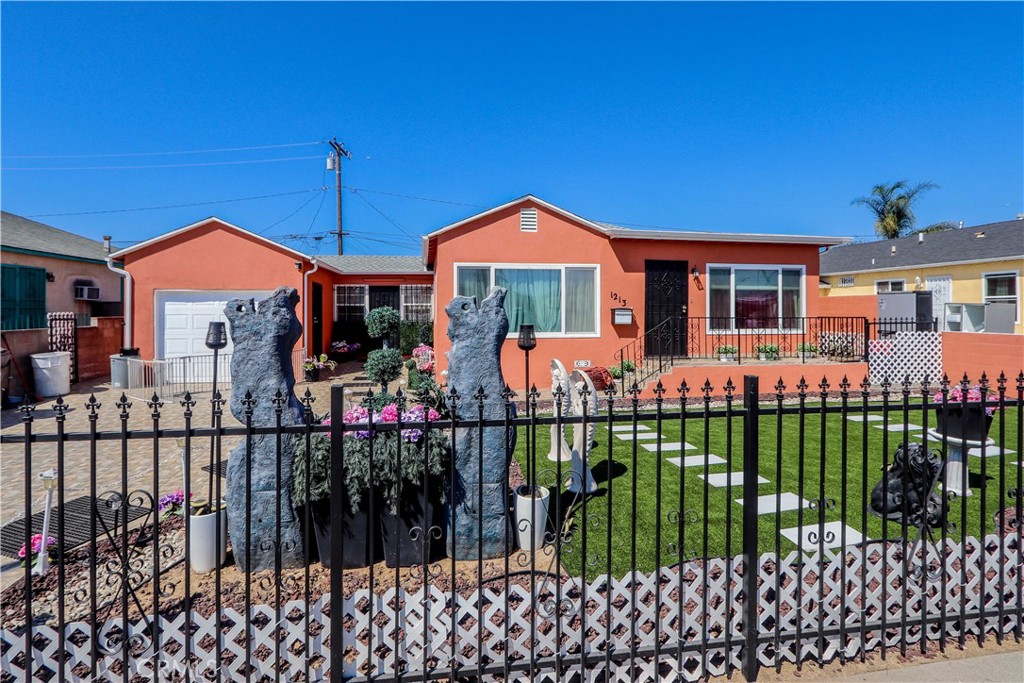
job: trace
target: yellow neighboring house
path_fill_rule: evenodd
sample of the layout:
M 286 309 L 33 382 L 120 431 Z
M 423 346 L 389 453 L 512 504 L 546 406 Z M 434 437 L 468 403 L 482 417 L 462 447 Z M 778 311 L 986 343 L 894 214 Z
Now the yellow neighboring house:
M 834 247 L 822 253 L 820 259 L 821 295 L 830 299 L 902 291 L 932 291 L 933 313 L 939 320 L 940 329 L 950 331 L 979 331 L 984 325 L 985 310 L 979 306 L 988 303 L 1012 303 L 1015 310 L 1013 332 L 1024 335 L 1024 299 L 1021 295 L 1024 284 L 1024 218 L 942 232 L 913 235 L 909 237 Z M 944 304 L 975 304 L 947 308 Z

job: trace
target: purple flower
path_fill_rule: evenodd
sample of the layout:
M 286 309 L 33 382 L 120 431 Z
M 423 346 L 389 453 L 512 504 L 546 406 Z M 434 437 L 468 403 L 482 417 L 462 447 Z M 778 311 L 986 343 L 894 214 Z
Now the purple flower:
M 183 505 L 185 499 L 183 490 L 180 489 L 160 497 L 158 503 L 158 509 L 162 512 L 168 509 L 174 509 Z

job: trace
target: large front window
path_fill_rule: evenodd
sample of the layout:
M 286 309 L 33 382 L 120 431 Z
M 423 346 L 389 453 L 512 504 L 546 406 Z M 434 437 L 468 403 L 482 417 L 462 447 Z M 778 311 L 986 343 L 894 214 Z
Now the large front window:
M 709 290 L 709 315 L 712 329 L 794 329 L 800 327 L 799 317 L 803 316 L 803 268 L 757 266 L 708 266 Z
M 509 321 L 510 334 L 515 335 L 521 324 L 534 324 L 537 334 L 576 336 L 597 334 L 596 284 L 597 270 L 596 266 L 554 266 L 528 267 L 509 265 L 489 266 L 458 266 L 456 270 L 456 294 L 475 297 L 479 303 L 487 296 L 492 285 L 508 289 L 504 305 Z

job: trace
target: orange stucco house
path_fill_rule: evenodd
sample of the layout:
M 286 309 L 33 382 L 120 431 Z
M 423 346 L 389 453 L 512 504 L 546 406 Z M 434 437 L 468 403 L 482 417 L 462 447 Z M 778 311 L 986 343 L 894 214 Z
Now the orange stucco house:
M 456 293 L 482 297 L 494 284 L 510 289 L 505 307 L 510 319 L 510 334 L 502 356 L 506 381 L 517 391 L 523 388 L 526 373 L 516 338 L 520 322 L 534 324 L 539 342 L 530 359 L 536 373 L 530 380 L 541 385 L 550 359 L 559 358 L 568 367 L 616 364 L 620 350 L 670 319 L 685 320 L 683 338 L 672 340 L 681 356 L 698 347 L 710 359 L 712 341 L 724 339 L 722 328 L 749 354 L 765 329 L 792 334 L 798 321 L 819 316 L 818 269 L 820 249 L 850 241 L 833 237 L 632 229 L 591 221 L 530 194 L 431 232 L 422 238 L 422 256 L 310 256 L 216 218 L 208 218 L 115 253 L 130 278 L 126 291 L 128 345 L 137 346 L 145 359 L 204 353 L 205 327 L 227 300 L 236 296 L 261 296 L 282 285 L 299 290 L 304 354 L 323 352 L 379 304 L 398 307 L 404 320 L 432 321 L 439 371 L 444 371 L 448 321 L 443 307 Z M 728 370 L 731 377 L 755 369 L 752 365 Z M 709 362 L 709 373 L 727 372 Z

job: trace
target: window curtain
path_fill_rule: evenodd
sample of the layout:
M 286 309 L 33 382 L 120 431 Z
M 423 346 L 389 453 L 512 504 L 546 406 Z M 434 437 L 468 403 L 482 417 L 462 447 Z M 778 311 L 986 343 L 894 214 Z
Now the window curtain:
M 801 328 L 800 321 L 796 319 L 801 315 L 801 270 L 782 270 L 782 328 L 787 329 L 796 329 Z
M 731 306 L 732 300 L 730 278 L 730 270 L 723 268 L 710 268 L 709 273 L 710 304 L 709 315 L 711 319 L 711 329 L 733 329 Z
M 591 269 L 566 269 L 566 333 L 596 333 L 595 310 L 595 272 Z
M 507 288 L 508 292 L 504 305 L 509 321 L 509 330 L 513 333 L 517 332 L 521 324 L 534 324 L 536 332 L 561 332 L 561 272 L 557 270 L 527 269 L 495 269 L 495 285 Z
M 487 297 L 490 289 L 490 268 L 459 267 L 457 277 L 458 281 L 457 291 L 458 295 L 471 297 L 475 297 L 478 305 Z
M 779 272 L 775 270 L 753 270 L 735 269 L 735 308 L 738 327 L 747 329 L 773 327 L 778 326 L 779 308 L 778 285 Z

